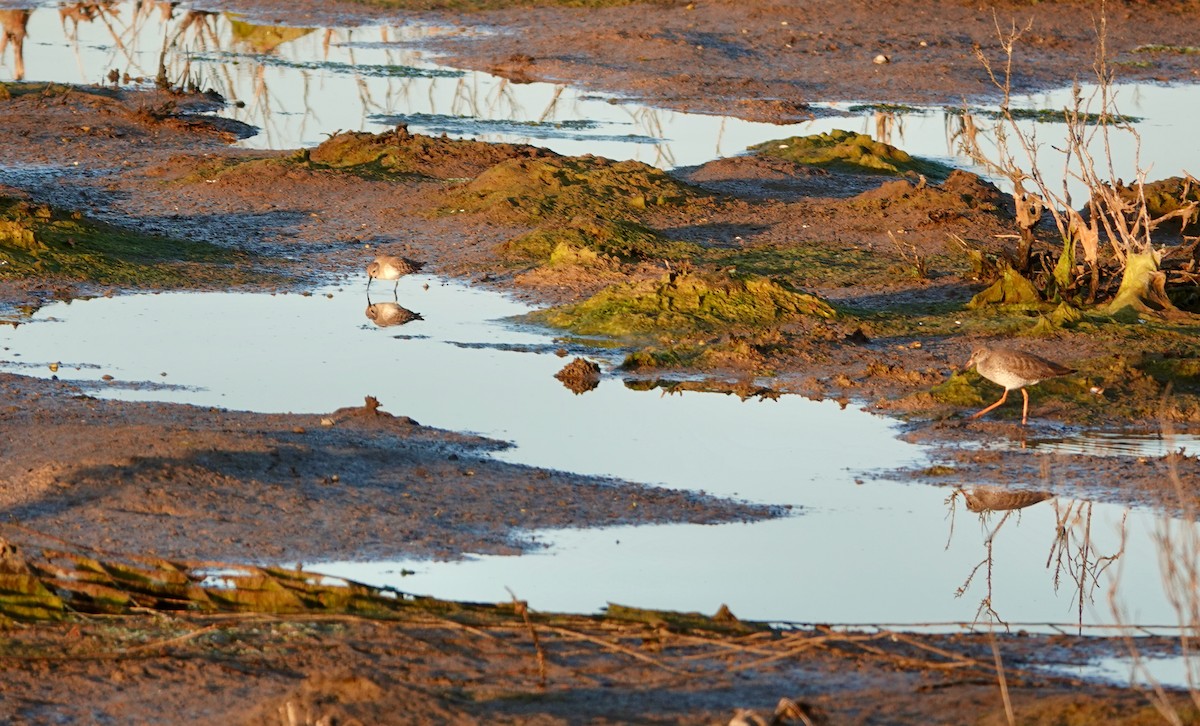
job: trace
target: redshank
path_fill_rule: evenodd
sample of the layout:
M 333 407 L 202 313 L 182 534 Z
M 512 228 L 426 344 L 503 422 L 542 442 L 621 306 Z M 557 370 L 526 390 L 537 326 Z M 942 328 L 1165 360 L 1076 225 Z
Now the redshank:
M 1026 387 L 1046 379 L 1073 373 L 1074 369 L 1023 351 L 998 347 L 982 346 L 975 349 L 964 370 L 974 366 L 981 377 L 1004 387 L 1004 392 L 999 400 L 970 417 L 977 418 L 1003 404 L 1011 390 L 1020 389 L 1024 399 L 1022 425 L 1026 424 L 1028 411 L 1029 399 Z
M 394 293 L 398 287 L 399 278 L 417 271 L 424 265 L 420 263 L 403 257 L 387 255 L 376 256 L 376 259 L 367 265 L 368 283 L 368 292 L 371 280 L 378 278 L 386 280 L 395 280 Z

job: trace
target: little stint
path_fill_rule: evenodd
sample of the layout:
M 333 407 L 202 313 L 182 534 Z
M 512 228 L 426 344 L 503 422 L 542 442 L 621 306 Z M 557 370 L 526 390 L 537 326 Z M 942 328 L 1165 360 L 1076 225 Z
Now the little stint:
M 424 265 L 420 263 L 403 257 L 388 255 L 379 255 L 367 266 L 368 282 L 368 292 L 372 279 L 395 280 L 394 293 L 398 287 L 399 278 L 417 271 Z

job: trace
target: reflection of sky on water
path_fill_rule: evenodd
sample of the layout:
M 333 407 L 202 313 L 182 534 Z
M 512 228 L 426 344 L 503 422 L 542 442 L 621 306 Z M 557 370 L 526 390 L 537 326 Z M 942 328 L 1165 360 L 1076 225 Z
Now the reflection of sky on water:
M 489 321 L 528 309 L 505 297 L 420 275 L 401 279 L 397 300 L 425 318 L 399 327 L 376 328 L 366 316 L 365 279 L 303 295 L 185 293 L 123 296 L 52 304 L 17 329 L 0 328 L 2 368 L 48 378 L 56 361 L 60 378 L 85 382 L 90 393 L 124 399 L 176 401 L 238 409 L 324 413 L 376 395 L 386 410 L 438 427 L 473 431 L 515 443 L 500 459 L 797 507 L 791 517 L 751 524 L 632 527 L 535 533 L 552 547 L 527 557 L 480 557 L 459 563 L 327 563 L 314 569 L 437 596 L 492 601 L 508 599 L 506 586 L 541 609 L 593 611 L 609 602 L 712 612 L 725 602 L 741 617 L 797 621 L 914 623 L 972 621 L 989 591 L 985 539 L 993 529 L 990 607 L 1007 622 L 1072 623 L 1076 616 L 1070 575 L 1047 567 L 1061 511 L 1083 505 L 1059 498 L 1010 514 L 994 511 L 984 522 L 956 500 L 951 520 L 947 488 L 875 480 L 867 472 L 923 462 L 923 449 L 895 439 L 893 423 L 860 410 L 791 396 L 762 401 L 719 394 L 664 395 L 627 389 L 616 377 L 606 378 L 596 390 L 577 397 L 552 377 L 568 360 L 549 353 L 559 345 L 546 332 Z M 1132 512 L 1121 576 L 1121 598 L 1136 623 L 1174 623 L 1159 581 L 1152 514 Z M 1089 558 L 1117 553 L 1123 507 L 1093 505 Z M 1115 570 L 1100 576 L 1095 605 L 1085 607 L 1085 623 L 1110 622 L 1105 596 Z M 175 386 L 141 390 L 100 382 L 109 374 L 119 383 L 146 380 Z M 1076 555 L 1084 524 L 1068 522 Z M 1024 482 L 1035 487 L 1060 487 L 1051 456 L 1051 482 Z M 982 566 L 961 597 L 954 596 L 975 567 Z M 400 579 L 400 568 L 416 570 L 416 575 Z
M 241 144 L 261 148 L 292 148 L 317 144 L 335 130 L 381 131 L 403 120 L 415 131 L 498 141 L 533 143 L 566 154 L 594 153 L 615 159 L 635 159 L 666 168 L 691 165 L 742 152 L 747 146 L 796 134 L 819 133 L 841 128 L 868 133 L 914 153 L 968 167 L 950 142 L 958 118 L 937 107 L 892 115 L 865 112 L 780 126 L 731 118 L 660 110 L 547 83 L 516 84 L 483 72 L 461 72 L 439 66 L 421 49 L 420 42 L 432 36 L 468 32 L 457 28 L 413 24 L 273 33 L 232 19 L 228 14 L 194 13 L 178 7 L 169 14 L 147 3 L 137 15 L 132 3 L 115 3 L 102 17 L 89 22 L 61 21 L 54 7 L 33 11 L 24 52 L 27 79 L 99 84 L 110 69 L 154 79 L 164 38 L 170 41 L 166 67 L 173 83 L 186 77 L 244 106 L 227 108 L 223 114 L 262 128 L 260 133 Z M 1141 117 L 1141 160 L 1153 179 L 1200 170 L 1200 145 L 1180 142 L 1193 134 L 1191 120 L 1200 114 L 1200 86 L 1170 87 L 1144 85 L 1119 88 L 1117 105 L 1124 114 Z M 1036 129 L 1040 144 L 1039 162 L 1050 180 L 1057 180 L 1062 158 L 1054 150 L 1062 124 L 1023 124 L 1024 129 Z M 1116 175 L 1133 178 L 1136 141 L 1117 133 L 1113 143 Z M 1062 108 L 1070 99 L 1069 89 L 1015 98 L 1016 108 Z M 0 78 L 12 78 L 15 60 L 10 49 L 0 64 Z M 855 104 L 840 103 L 827 107 L 842 114 Z M 992 122 L 976 118 L 982 130 Z
M 360 292 L 331 288 L 314 295 L 142 295 L 47 306 L 33 323 L 1 334 L 7 369 L 49 376 L 48 362 L 63 361 L 58 375 L 91 381 L 102 395 L 269 411 L 325 412 L 375 394 L 388 409 L 434 426 L 475 431 L 517 443 L 502 459 L 797 506 L 792 517 L 754 524 L 686 525 L 540 533 L 549 551 L 521 558 L 482 557 L 459 563 L 325 564 L 339 574 L 447 597 L 503 601 L 509 588 L 542 609 L 593 611 L 609 600 L 644 606 L 712 611 L 723 602 L 744 618 L 831 622 L 952 622 L 973 620 L 983 601 L 1010 623 L 1071 623 L 1077 618 L 1071 574 L 1080 575 L 1084 520 L 1073 523 L 1064 573 L 1049 566 L 1060 512 L 1076 505 L 1063 498 L 983 521 L 958 507 L 951 535 L 945 488 L 875 481 L 861 472 L 919 462 L 923 450 L 897 441 L 886 419 L 796 397 L 746 402 L 714 393 L 668 396 L 628 390 L 610 378 L 594 392 L 576 397 L 551 377 L 566 361 L 550 355 L 498 349 L 497 344 L 552 345 L 546 334 L 486 322 L 526 309 L 497 295 L 410 277 L 402 282 L 400 303 L 425 317 L 397 329 L 372 327 Z M 110 69 L 153 80 L 165 38 L 169 42 L 166 70 L 175 84 L 187 77 L 237 103 L 223 113 L 262 128 L 245 146 L 280 148 L 315 145 L 336 129 L 382 130 L 403 119 L 416 131 L 543 145 L 564 154 L 593 153 L 668 167 L 702 163 L 766 140 L 843 128 L 871 133 L 918 155 L 953 160 L 954 117 L 937 108 L 899 115 L 855 115 L 782 126 L 653 109 L 545 83 L 515 84 L 484 73 L 454 71 L 432 63 L 418 46 L 425 37 L 460 30 L 416 25 L 264 32 L 223 15 L 117 2 L 89 21 L 45 7 L 33 11 L 22 53 L 26 79 L 98 84 Z M 1176 622 L 1160 585 L 1154 515 L 1094 504 L 1087 542 L 1090 560 L 1121 551 L 1120 523 L 1127 517 L 1127 538 L 1119 565 L 1099 575 L 1084 622 L 1112 622 L 1105 597 L 1117 572 L 1127 620 L 1164 626 Z M 1142 162 L 1153 166 L 1151 178 L 1197 170 L 1200 146 L 1182 143 L 1200 109 L 1198 88 L 1120 88 L 1120 110 L 1142 118 Z M 1041 124 L 1043 170 L 1053 174 L 1053 124 Z M 1068 96 L 1061 92 L 1018 99 L 1016 106 L 1059 107 Z M 1132 169 L 1133 141 L 1121 138 L 1114 154 L 1119 169 Z M 170 384 L 130 388 L 98 382 L 105 373 L 122 380 Z M 17 75 L 12 45 L 0 60 L 0 79 Z M 1097 448 L 1083 441 L 1042 445 L 1048 451 Z M 987 536 L 998 525 L 988 559 Z M 401 566 L 418 572 L 400 581 Z

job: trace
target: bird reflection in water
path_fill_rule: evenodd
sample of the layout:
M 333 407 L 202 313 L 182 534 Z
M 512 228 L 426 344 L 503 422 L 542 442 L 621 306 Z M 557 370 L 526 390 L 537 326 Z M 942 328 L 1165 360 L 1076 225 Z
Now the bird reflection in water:
M 410 310 L 394 302 L 371 303 L 368 297 L 368 305 L 365 312 L 366 317 L 372 321 L 377 327 L 387 327 L 403 325 L 415 321 L 425 319 L 418 313 Z
M 1014 491 L 996 487 L 977 487 L 970 491 L 960 489 L 959 493 L 964 497 L 967 509 L 974 513 L 984 513 L 994 511 L 1010 511 L 1027 507 L 1053 497 L 1052 493 L 1044 491 Z

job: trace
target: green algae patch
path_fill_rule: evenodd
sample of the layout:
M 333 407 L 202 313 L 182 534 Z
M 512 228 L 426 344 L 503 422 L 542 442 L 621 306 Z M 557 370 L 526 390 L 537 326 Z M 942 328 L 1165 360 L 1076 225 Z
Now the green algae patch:
M 1192 351 L 1184 353 L 1148 354 L 1135 366 L 1161 384 L 1170 386 L 1174 392 L 1194 394 L 1200 393 L 1200 360 Z
M 484 212 L 502 221 L 536 223 L 548 220 L 567 220 L 580 215 L 592 215 L 614 220 L 636 220 L 652 207 L 682 206 L 707 194 L 674 179 L 661 170 L 637 161 L 612 161 L 598 156 L 508 159 L 492 167 L 451 195 L 449 204 L 444 211 Z
M 812 316 L 829 319 L 835 316 L 835 309 L 818 297 L 798 292 L 786 283 L 763 277 L 693 273 L 689 274 L 669 274 L 657 280 L 646 280 L 610 286 L 583 302 L 536 312 L 531 315 L 534 320 L 580 334 L 617 336 L 714 331 L 735 327 L 761 327 Z
M 797 163 L 852 172 L 897 175 L 913 172 L 938 180 L 946 178 L 952 171 L 950 166 L 915 157 L 889 144 L 877 141 L 868 135 L 841 130 L 834 130 L 827 133 L 769 141 L 748 148 L 758 155 L 783 159 Z
M 344 170 L 367 176 L 380 177 L 418 175 L 441 179 L 465 179 L 474 177 L 490 167 L 510 159 L 552 157 L 552 152 L 525 145 L 498 143 L 494 144 L 409 133 L 406 126 L 398 126 L 394 130 L 377 134 L 362 132 L 336 133 L 317 147 L 299 152 L 294 160 L 314 167 Z
M 20 279 L 51 276 L 103 284 L 182 288 L 250 281 L 251 274 L 238 264 L 250 260 L 248 255 L 205 243 L 180 241 L 126 230 L 85 218 L 81 215 L 0 195 L 0 279 Z
M 1026 278 L 1010 267 L 1005 267 L 999 279 L 987 288 L 974 296 L 966 306 L 971 309 L 997 305 L 1037 305 L 1041 303 L 1041 298 L 1035 286 Z
M 768 368 L 769 354 L 778 347 L 776 341 L 763 341 L 741 336 L 731 336 L 728 340 L 683 342 L 665 347 L 649 347 L 629 353 L 619 367 L 623 370 L 634 372 L 670 369 L 731 370 L 751 372 L 757 375 L 770 375 L 774 372 Z
M 0 82 L 0 100 L 10 99 L 28 95 L 59 96 L 65 95 L 75 92 L 101 96 L 111 96 L 115 94 L 112 90 L 84 86 L 76 87 L 58 83 L 45 82 L 8 81 L 10 82 Z
M 1001 390 L 973 372 L 957 372 L 944 382 L 933 387 L 930 391 L 933 400 L 943 404 L 966 407 L 981 407 L 1000 396 Z
M 605 609 L 604 618 L 608 620 L 620 622 L 639 623 L 676 632 L 708 632 L 733 635 L 739 635 L 769 631 L 770 627 L 758 622 L 744 622 L 735 617 L 726 606 L 722 605 L 715 614 L 711 616 L 696 612 L 684 612 L 648 609 L 626 606 L 610 602 Z
M 610 221 L 596 217 L 578 217 L 564 224 L 551 224 L 502 243 L 495 248 L 496 254 L 508 261 L 541 264 L 556 264 L 577 257 L 604 257 L 623 262 L 636 262 L 646 260 L 678 260 L 689 259 L 699 252 L 699 247 L 691 243 L 669 240 L 651 229 L 637 223 L 619 220 Z

